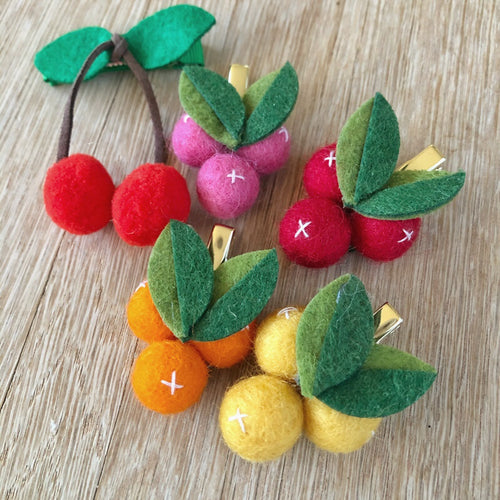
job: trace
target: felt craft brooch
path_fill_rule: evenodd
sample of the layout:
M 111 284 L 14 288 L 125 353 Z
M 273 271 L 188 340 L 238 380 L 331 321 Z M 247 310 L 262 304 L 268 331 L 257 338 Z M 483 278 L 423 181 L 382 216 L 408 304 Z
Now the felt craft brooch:
M 293 446 L 303 432 L 316 445 L 331 452 L 348 453 L 361 448 L 373 435 L 383 417 L 399 412 L 413 403 L 427 391 L 436 377 L 436 369 L 411 355 L 378 343 L 384 336 L 397 328 L 403 320 L 387 303 L 374 313 L 362 282 L 354 275 L 344 275 L 332 282 L 320 291 L 305 308 L 288 307 L 267 317 L 257 328 L 255 351 L 257 362 L 264 373 L 240 381 L 227 391 L 220 408 L 219 422 L 224 440 L 232 450 L 247 460 L 260 462 L 277 458 Z
M 400 144 L 398 122 L 393 110 L 384 97 L 378 92 L 374 97 L 363 104 L 348 120 L 341 132 L 338 142 L 320 149 L 314 154 L 305 167 L 303 177 L 304 187 L 310 197 L 299 201 L 289 208 L 280 224 L 279 237 L 280 244 L 289 259 L 301 265 L 311 267 L 327 267 L 338 261 L 352 246 L 364 255 L 378 261 L 389 261 L 401 256 L 411 247 L 419 232 L 422 215 L 434 211 L 453 199 L 463 186 L 465 178 L 465 172 L 449 173 L 439 169 L 445 158 L 431 145 L 418 155 L 395 170 Z
M 190 66 L 184 68 L 179 81 L 179 97 L 185 113 L 176 124 L 171 139 L 173 149 L 179 160 L 190 166 L 199 168 L 197 179 L 197 193 L 201 204 L 213 216 L 223 219 L 234 218 L 245 212 L 254 204 L 259 192 L 259 176 L 270 174 L 284 165 L 288 158 L 290 150 L 290 136 L 283 124 L 294 107 L 298 91 L 298 82 L 296 72 L 287 62 L 282 68 L 261 78 L 247 89 L 247 66 L 232 65 L 228 82 L 224 77 L 205 68 Z
M 278 263 L 276 249 L 246 253 L 226 260 L 233 229 L 223 226 L 215 226 L 208 250 L 196 232 L 188 225 L 172 220 L 163 231 L 153 247 L 148 265 L 147 282 L 142 283 L 132 296 L 127 307 L 128 323 L 134 334 L 149 343 L 136 360 L 131 377 L 132 388 L 140 402 L 150 409 L 165 414 L 180 413 L 199 400 L 208 379 L 208 364 L 220 368 L 228 367 L 242 360 L 251 350 L 255 329 L 254 320 L 264 307 L 274 291 L 278 276 Z
M 116 230 L 122 239 L 132 245 L 152 245 L 170 219 L 187 220 L 190 208 L 190 197 L 185 180 L 173 167 L 165 165 L 166 151 L 159 109 L 145 69 L 182 65 L 188 62 L 202 64 L 203 58 L 200 37 L 216 22 L 210 14 L 196 7 L 181 5 L 160 11 L 142 21 L 124 35 L 113 35 L 103 28 L 86 28 L 69 33 L 59 38 L 40 51 L 35 58 L 35 64 L 46 80 L 53 84 L 74 82 L 65 111 L 56 162 L 47 172 L 43 190 L 46 209 L 52 220 L 62 228 L 74 234 L 88 234 L 101 229 L 112 219 Z M 100 72 L 129 68 L 141 85 L 147 100 L 152 119 L 155 142 L 154 163 L 146 163 L 133 170 L 116 189 L 110 176 L 103 165 L 94 157 L 84 154 L 69 154 L 75 100 L 82 81 Z

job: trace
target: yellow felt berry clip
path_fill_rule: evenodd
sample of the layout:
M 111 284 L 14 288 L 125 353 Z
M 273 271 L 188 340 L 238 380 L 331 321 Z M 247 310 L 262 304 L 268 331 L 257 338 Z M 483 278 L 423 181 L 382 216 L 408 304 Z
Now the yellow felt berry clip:
M 340 277 L 321 290 L 304 309 L 289 307 L 270 315 L 259 325 L 255 342 L 255 352 L 258 364 L 265 373 L 241 381 L 227 391 L 220 408 L 219 422 L 223 437 L 230 448 L 247 460 L 260 462 L 277 458 L 293 446 L 304 430 L 307 437 L 318 446 L 331 452 L 348 453 L 358 449 L 371 438 L 383 417 L 399 412 L 420 398 L 430 387 L 437 375 L 434 368 L 411 355 L 388 346 L 377 343 L 385 333 L 398 327 L 402 320 L 387 303 L 374 314 L 363 284 L 357 277 L 348 274 Z
M 147 283 L 141 284 L 130 300 L 127 311 L 129 325 L 136 336 L 151 343 L 137 358 L 131 377 L 132 386 L 137 397 L 146 407 L 164 414 L 181 412 L 199 400 L 208 379 L 208 364 L 218 367 L 228 367 L 242 360 L 251 349 L 255 328 L 254 320 L 264 307 L 274 291 L 278 276 L 278 261 L 275 249 L 249 252 L 225 261 L 233 230 L 224 226 L 215 226 L 209 250 L 206 248 L 198 234 L 187 224 L 172 219 L 161 234 L 153 248 L 149 262 Z

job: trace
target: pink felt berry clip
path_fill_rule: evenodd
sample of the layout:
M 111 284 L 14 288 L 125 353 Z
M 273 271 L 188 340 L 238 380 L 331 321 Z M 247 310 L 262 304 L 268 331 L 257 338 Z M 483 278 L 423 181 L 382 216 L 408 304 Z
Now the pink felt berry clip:
M 284 252 L 290 260 L 307 267 L 326 267 L 335 263 L 352 247 L 371 259 L 379 261 L 390 261 L 401 256 L 411 247 L 419 232 L 422 215 L 434 211 L 453 199 L 463 186 L 465 178 L 465 172 L 449 173 L 439 169 L 445 158 L 431 145 L 414 158 L 396 169 L 400 143 L 397 119 L 390 105 L 381 94 L 377 93 L 374 97 L 363 104 L 349 119 L 342 130 L 338 142 L 320 149 L 313 155 L 305 167 L 303 177 L 304 186 L 310 197 L 297 202 L 287 211 L 280 224 L 279 240 Z
M 248 67 L 238 65 L 232 65 L 229 81 L 216 73 L 200 67 L 185 67 L 180 79 L 179 88 L 180 101 L 186 113 L 179 120 L 175 126 L 171 140 L 174 152 L 183 163 L 200 169 L 197 178 L 197 191 L 200 202 L 207 211 L 214 216 L 223 219 L 234 218 L 245 212 L 254 204 L 259 192 L 259 177 L 276 171 L 286 163 L 290 149 L 290 136 L 283 124 L 293 108 L 297 98 L 298 84 L 296 72 L 287 62 L 281 69 L 263 77 L 247 89 L 246 84 Z
M 145 70 L 160 67 L 188 64 L 204 64 L 200 38 L 215 22 L 214 17 L 200 8 L 182 5 L 165 9 L 143 20 L 124 35 L 113 35 L 101 27 L 85 28 L 64 35 L 42 49 L 35 58 L 35 64 L 50 84 L 74 82 L 65 111 L 56 162 L 47 172 L 43 190 L 46 210 L 54 222 L 67 231 L 79 235 L 88 234 L 102 229 L 112 218 L 117 234 L 130 245 L 153 245 L 160 233 L 171 219 L 186 220 L 190 209 L 190 197 L 185 180 L 173 167 L 165 165 L 166 152 L 160 114 L 157 102 Z M 84 154 L 69 154 L 75 101 L 82 82 L 102 71 L 125 69 L 131 70 L 143 89 L 150 110 L 155 140 L 155 152 L 154 163 L 146 163 L 133 170 L 117 188 L 103 165 L 94 157 Z

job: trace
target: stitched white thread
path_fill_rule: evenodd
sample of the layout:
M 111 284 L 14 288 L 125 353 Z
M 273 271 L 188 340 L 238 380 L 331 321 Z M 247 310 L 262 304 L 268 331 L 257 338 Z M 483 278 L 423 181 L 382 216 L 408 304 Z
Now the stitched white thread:
M 148 280 L 145 280 L 141 282 L 137 287 L 134 293 L 138 291 L 139 289 L 144 288 L 146 287 L 147 281 Z
M 177 384 L 176 383 L 176 371 L 174 370 L 171 375 L 171 381 L 169 382 L 165 380 L 161 380 L 161 383 L 169 387 L 170 387 L 170 391 L 171 395 L 174 395 L 176 389 L 180 389 L 184 387 L 183 385 Z
M 236 180 L 236 178 L 243 180 L 245 180 L 245 177 L 243 176 L 237 175 L 234 169 L 233 169 L 230 175 L 228 173 L 226 177 L 231 178 L 231 184 L 234 184 Z
M 333 150 L 331 150 L 329 156 L 328 156 L 324 158 L 324 161 L 328 161 L 328 166 L 331 168 L 334 160 L 335 162 L 336 160 L 335 151 Z
M 398 243 L 401 243 L 405 241 L 411 241 L 412 237 L 414 233 L 414 231 L 409 231 L 405 229 L 403 229 L 403 231 L 405 235 L 405 237 L 400 240 L 398 240 Z
M 298 311 L 298 309 L 294 307 L 290 306 L 282 309 L 277 313 L 277 316 L 281 316 L 284 315 L 287 320 L 290 319 L 290 314 L 288 313 Z
M 304 230 L 312 223 L 312 221 L 308 221 L 304 223 L 303 223 L 301 219 L 299 219 L 299 228 L 295 234 L 295 240 L 302 232 L 305 238 L 307 238 L 309 237 L 308 233 Z
M 189 115 L 186 114 L 183 119 L 184 123 L 187 123 L 187 120 L 190 118 Z
M 240 411 L 239 407 L 238 407 L 235 415 L 229 417 L 228 420 L 230 422 L 236 420 L 237 420 L 243 433 L 246 433 L 245 427 L 244 425 L 243 418 L 249 417 L 247 416 L 249 415 L 240 413 Z
M 281 127 L 278 132 L 278 134 L 285 134 L 285 142 L 288 142 L 289 140 L 289 134 L 285 127 Z

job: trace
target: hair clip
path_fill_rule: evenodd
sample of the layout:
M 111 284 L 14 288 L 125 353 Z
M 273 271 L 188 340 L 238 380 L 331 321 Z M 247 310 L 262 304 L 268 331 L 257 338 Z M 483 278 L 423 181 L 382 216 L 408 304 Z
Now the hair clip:
M 127 43 L 130 51 L 141 66 L 147 70 L 168 67 L 180 67 L 186 64 L 196 64 L 203 65 L 203 51 L 200 39 L 215 23 L 215 19 L 212 15 L 200 8 L 188 5 L 177 5 L 162 10 L 144 19 L 122 36 Z M 53 85 L 72 83 L 76 78 L 80 69 L 91 52 L 98 46 L 112 39 L 112 33 L 101 27 L 87 27 L 64 34 L 46 46 L 36 54 L 35 65 L 42 74 L 45 81 Z M 114 60 L 108 50 L 98 56 L 84 77 L 89 79 L 102 72 L 126 69 L 128 64 L 126 61 Z
M 344 275 L 327 285 L 312 299 L 305 309 L 288 307 L 270 315 L 256 328 L 255 351 L 257 362 L 264 373 L 240 381 L 228 390 L 221 404 L 219 422 L 223 438 L 232 450 L 247 460 L 260 462 L 277 458 L 293 446 L 303 432 L 316 445 L 331 452 L 348 453 L 361 448 L 373 435 L 383 417 L 402 411 L 422 396 L 432 384 L 437 374 L 434 368 L 409 354 L 379 343 L 388 334 L 400 326 L 402 319 L 387 303 L 374 313 L 362 282 L 354 275 Z
M 185 179 L 174 167 L 164 165 L 166 153 L 161 121 L 158 105 L 146 73 L 128 49 L 127 41 L 119 35 L 114 35 L 111 40 L 102 43 L 94 49 L 85 61 L 74 83 L 65 109 L 56 163 L 48 170 L 44 185 L 44 201 L 47 212 L 54 222 L 62 228 L 74 234 L 83 235 L 102 229 L 112 218 L 116 230 L 122 239 L 132 245 L 152 245 L 171 218 L 186 220 L 190 210 L 190 197 Z M 78 90 L 86 74 L 100 56 L 111 52 L 111 61 L 125 61 L 142 87 L 150 109 L 155 141 L 155 162 L 143 164 L 130 173 L 116 190 L 112 180 L 105 168 L 96 158 L 83 154 L 69 154 L 69 149 L 73 122 L 74 106 Z
M 171 141 L 174 152 L 182 163 L 200 168 L 197 179 L 197 193 L 201 204 L 213 216 L 224 219 L 236 217 L 248 210 L 255 203 L 259 190 L 259 175 L 267 175 L 281 168 L 287 161 L 290 149 L 290 136 L 283 124 L 293 108 L 297 98 L 298 84 L 296 72 L 288 62 L 282 68 L 261 78 L 247 89 L 248 66 L 232 65 L 228 81 L 218 74 L 202 67 L 185 67 L 181 75 L 179 86 L 180 100 L 185 112 L 174 128 Z
M 399 257 L 407 251 L 416 239 L 420 228 L 420 217 L 439 208 L 453 199 L 463 186 L 465 178 L 465 172 L 450 173 L 439 169 L 444 159 L 434 146 L 430 146 L 417 156 L 394 171 L 398 157 L 400 140 L 397 118 L 389 104 L 381 94 L 377 93 L 374 97 L 363 104 L 348 120 L 341 132 L 337 144 L 332 144 L 317 151 L 308 162 L 304 170 L 303 183 L 310 197 L 297 202 L 287 211 L 280 224 L 279 241 L 287 257 L 298 264 L 310 267 L 327 267 L 338 261 L 352 246 L 366 256 L 377 261 L 388 261 Z
M 166 226 L 153 247 L 148 265 L 147 282 L 143 282 L 132 296 L 127 307 L 128 322 L 133 334 L 151 344 L 137 357 L 131 377 L 132 388 L 140 402 L 151 410 L 166 414 L 181 412 L 198 401 L 208 380 L 207 364 L 222 368 L 231 366 L 242 360 L 251 349 L 255 328 L 254 320 L 267 303 L 275 288 L 279 271 L 276 250 L 263 250 L 243 254 L 226 261 L 233 230 L 224 226 L 215 226 L 208 250 L 198 235 L 190 226 L 174 220 Z

